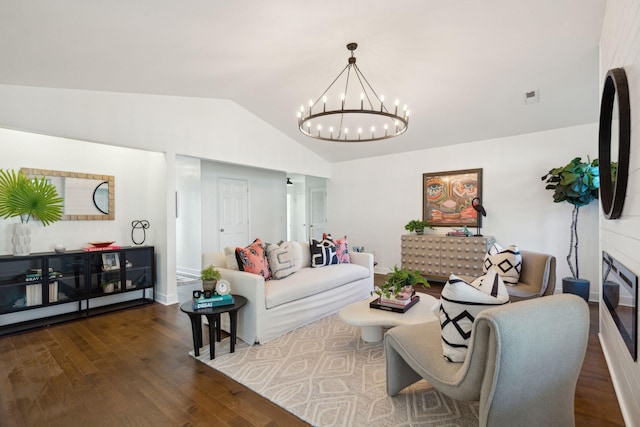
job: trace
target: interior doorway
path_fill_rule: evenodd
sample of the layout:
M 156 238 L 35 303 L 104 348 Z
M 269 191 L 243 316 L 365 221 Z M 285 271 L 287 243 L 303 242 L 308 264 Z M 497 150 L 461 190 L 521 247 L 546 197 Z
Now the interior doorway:
M 248 180 L 220 178 L 218 187 L 219 201 L 219 252 L 228 246 L 236 247 L 245 245 L 248 240 Z

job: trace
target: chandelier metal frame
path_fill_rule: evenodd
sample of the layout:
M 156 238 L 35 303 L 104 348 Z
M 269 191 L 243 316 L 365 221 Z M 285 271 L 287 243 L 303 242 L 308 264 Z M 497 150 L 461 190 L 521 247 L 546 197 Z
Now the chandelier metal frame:
M 328 87 L 315 102 L 310 101 L 307 109 L 303 105 L 298 113 L 298 126 L 300 131 L 308 137 L 327 141 L 340 142 L 360 142 L 377 141 L 391 138 L 401 135 L 408 129 L 409 119 L 409 111 L 405 105 L 398 115 L 398 101 L 396 101 L 393 113 L 389 111 L 384 103 L 384 97 L 377 94 L 357 65 L 354 53 L 358 43 L 349 43 L 346 47 L 351 53 L 348 63 Z M 342 127 L 346 116 L 353 117 L 357 115 L 374 115 L 386 122 L 376 136 L 376 127 L 371 127 L 367 132 L 363 132 L 362 128 L 358 128 L 350 133 L 348 128 Z M 327 109 L 327 94 L 346 71 L 346 78 L 345 89 L 341 96 L 341 105 L 339 109 Z M 345 101 L 349 94 L 349 81 L 353 74 L 361 87 L 360 108 L 345 108 Z M 340 116 L 338 127 L 323 130 L 321 124 L 314 129 L 311 124 L 313 120 L 332 115 Z M 314 108 L 319 105 L 322 100 L 322 108 L 314 113 Z M 374 109 L 374 102 L 378 104 Z M 366 109 L 364 103 L 368 104 Z

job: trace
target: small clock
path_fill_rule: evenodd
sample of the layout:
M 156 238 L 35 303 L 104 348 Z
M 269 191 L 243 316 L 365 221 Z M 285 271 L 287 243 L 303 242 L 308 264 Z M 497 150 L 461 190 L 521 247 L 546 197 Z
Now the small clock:
M 227 280 L 223 279 L 219 279 L 217 282 L 215 290 L 218 295 L 227 295 L 231 292 L 231 288 L 230 284 Z

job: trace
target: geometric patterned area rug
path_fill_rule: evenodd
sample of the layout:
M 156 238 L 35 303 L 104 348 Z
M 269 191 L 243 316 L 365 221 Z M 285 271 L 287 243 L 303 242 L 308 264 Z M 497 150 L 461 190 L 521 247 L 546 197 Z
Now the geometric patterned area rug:
M 254 391 L 305 421 L 315 426 L 419 426 L 462 427 L 478 425 L 478 402 L 456 401 L 440 393 L 423 380 L 402 391 L 398 396 L 390 397 L 386 394 L 385 359 L 383 343 L 366 343 L 361 340 L 359 328 L 345 324 L 334 314 L 264 344 L 251 346 L 239 340 L 234 353 L 229 355 L 229 338 L 224 339 L 215 347 L 216 359 L 210 361 L 208 346 L 201 350 L 198 359 Z

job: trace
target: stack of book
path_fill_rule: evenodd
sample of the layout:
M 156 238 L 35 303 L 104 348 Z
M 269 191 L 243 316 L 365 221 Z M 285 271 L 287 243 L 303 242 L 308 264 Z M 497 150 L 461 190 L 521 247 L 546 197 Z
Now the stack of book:
M 234 299 L 232 295 L 214 295 L 206 299 L 204 296 L 199 298 L 193 298 L 193 307 L 195 310 L 205 308 L 209 308 L 234 304 Z
M 373 308 L 388 311 L 403 313 L 407 311 L 414 305 L 419 301 L 420 297 L 414 294 L 411 299 L 403 300 L 391 300 L 384 298 L 378 298 L 370 302 L 370 308 Z
M 405 299 L 387 298 L 381 295 L 380 300 L 380 304 L 384 306 L 391 307 L 397 307 L 402 308 L 411 303 L 412 299 L 410 298 Z
M 447 236 L 464 237 L 468 237 L 468 234 L 463 231 L 453 231 L 445 233 Z
M 122 249 L 120 245 L 109 245 L 107 246 L 86 246 L 82 247 L 83 251 L 91 252 L 96 251 L 110 251 Z
M 42 286 L 41 282 L 36 284 L 32 284 L 26 285 L 26 293 L 25 298 L 26 306 L 42 305 Z
M 25 275 L 24 282 L 42 282 L 42 269 L 31 269 Z M 48 271 L 50 281 L 62 277 L 62 273 L 54 271 L 50 267 Z

